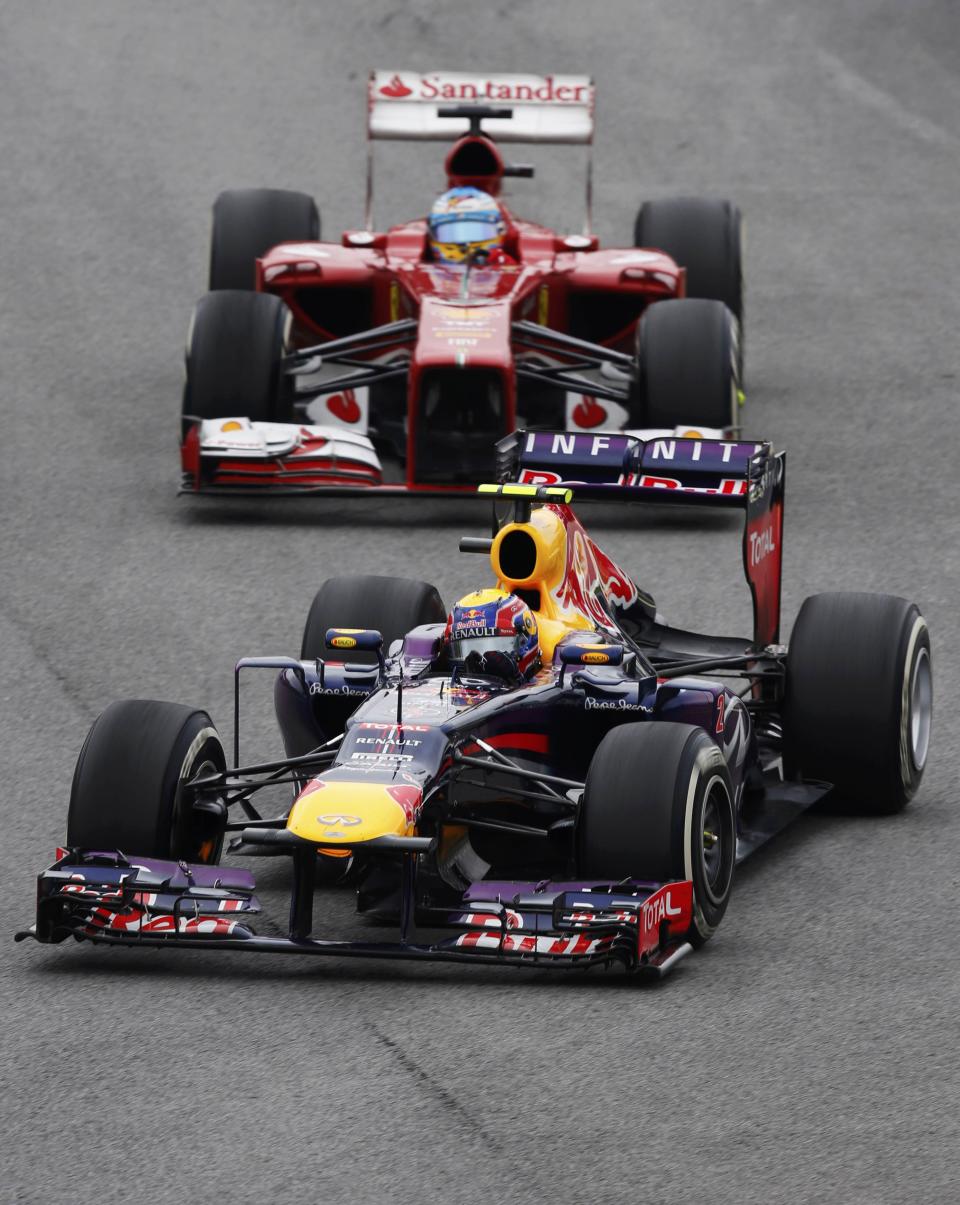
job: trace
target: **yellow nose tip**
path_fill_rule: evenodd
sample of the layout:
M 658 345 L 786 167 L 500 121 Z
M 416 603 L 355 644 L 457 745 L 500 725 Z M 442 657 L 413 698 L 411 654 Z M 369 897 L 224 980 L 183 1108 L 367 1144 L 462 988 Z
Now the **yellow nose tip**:
M 287 828 L 298 836 L 320 845 L 349 847 L 386 835 L 409 835 L 413 833 L 416 810 L 420 797 L 419 789 L 412 786 L 391 786 L 383 784 L 318 778 L 312 781 L 296 800 L 287 821 Z

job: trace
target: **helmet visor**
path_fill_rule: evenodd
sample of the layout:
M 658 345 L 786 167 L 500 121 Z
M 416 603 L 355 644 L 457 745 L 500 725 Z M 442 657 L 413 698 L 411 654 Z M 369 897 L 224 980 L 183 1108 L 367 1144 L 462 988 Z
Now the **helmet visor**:
M 472 653 L 485 654 L 492 652 L 509 653 L 516 653 L 516 636 L 505 635 L 477 638 L 478 637 L 460 639 L 453 637 L 450 641 L 449 652 L 450 660 L 454 663 L 464 663 L 468 655 Z
M 447 244 L 469 244 L 486 242 L 497 239 L 500 234 L 499 223 L 492 220 L 482 219 L 461 219 L 445 221 L 431 221 L 431 237 L 435 242 Z

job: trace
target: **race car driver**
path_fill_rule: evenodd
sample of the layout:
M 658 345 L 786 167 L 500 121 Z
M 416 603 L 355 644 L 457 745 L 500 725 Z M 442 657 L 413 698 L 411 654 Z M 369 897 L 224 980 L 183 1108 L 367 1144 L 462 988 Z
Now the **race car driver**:
M 433 205 L 427 220 L 430 253 L 434 261 L 450 265 L 481 262 L 484 266 L 516 265 L 516 261 L 504 249 L 507 224 L 500 206 L 492 196 L 474 187 L 455 187 L 442 194 Z
M 457 602 L 449 615 L 444 635 L 444 642 L 449 663 L 455 674 L 480 675 L 494 678 L 512 685 L 529 679 L 541 664 L 537 621 L 530 608 L 518 597 L 498 589 L 485 589 L 466 595 Z

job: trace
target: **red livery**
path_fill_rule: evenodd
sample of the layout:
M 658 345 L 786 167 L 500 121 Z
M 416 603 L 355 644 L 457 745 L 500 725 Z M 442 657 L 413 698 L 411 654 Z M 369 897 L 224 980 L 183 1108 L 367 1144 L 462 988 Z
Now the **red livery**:
M 373 71 L 369 83 L 367 221 L 335 242 L 321 241 L 319 211 L 310 196 L 273 188 L 222 192 L 214 207 L 209 291 L 195 309 L 188 342 L 182 437 L 183 488 L 188 492 L 467 489 L 491 474 L 495 442 L 515 429 L 628 430 L 640 434 L 733 436 L 739 427 L 742 303 L 739 210 L 727 201 L 681 197 L 646 203 L 638 211 L 632 247 L 603 249 L 591 228 L 589 159 L 584 227 L 576 233 L 557 232 L 513 213 L 501 197 L 504 178 L 533 176 L 533 167 L 504 161 L 502 143 L 593 144 L 595 87 L 587 76 L 480 75 Z M 378 231 L 373 223 L 373 148 L 379 139 L 449 140 L 444 193 L 428 215 Z M 463 233 L 472 219 L 478 237 Z

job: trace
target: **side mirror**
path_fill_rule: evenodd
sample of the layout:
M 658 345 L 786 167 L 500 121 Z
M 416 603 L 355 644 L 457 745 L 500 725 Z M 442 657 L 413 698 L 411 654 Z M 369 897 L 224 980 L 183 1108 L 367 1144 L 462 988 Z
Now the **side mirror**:
M 342 244 L 347 247 L 381 250 L 387 246 L 387 234 L 380 232 L 374 232 L 363 230 L 351 230 L 343 233 Z
M 595 236 L 590 236 L 578 234 L 559 236 L 555 239 L 555 249 L 559 252 L 589 252 L 596 251 L 599 246 L 599 239 Z
M 624 652 L 623 646 L 616 644 L 588 644 L 576 642 L 568 642 L 561 645 L 559 649 L 560 662 L 565 666 L 574 665 L 608 665 L 614 666 L 622 664 Z
M 601 665 L 616 666 L 622 664 L 624 652 L 623 646 L 616 644 L 592 644 L 570 641 L 559 646 L 559 658 L 561 663 L 560 686 L 564 683 L 565 672 L 568 666 Z
M 379 631 L 371 629 L 330 628 L 325 632 L 325 644 L 328 649 L 342 651 L 350 650 L 365 651 L 380 653 L 383 647 L 383 636 Z
M 356 651 L 368 651 L 376 654 L 381 682 L 385 672 L 385 660 L 383 650 L 383 637 L 381 632 L 371 629 L 329 628 L 325 634 L 325 644 L 328 649 L 341 652 Z

